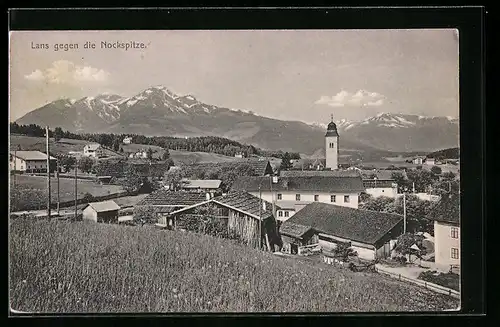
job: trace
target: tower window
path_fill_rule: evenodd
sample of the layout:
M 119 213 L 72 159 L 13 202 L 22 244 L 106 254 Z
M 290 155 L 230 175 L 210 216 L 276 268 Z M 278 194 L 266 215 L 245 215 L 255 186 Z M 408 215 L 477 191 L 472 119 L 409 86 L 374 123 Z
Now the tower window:
M 314 201 L 319 201 L 319 195 L 314 195 Z
M 330 148 L 334 148 L 335 147 L 335 143 L 331 142 L 329 145 Z

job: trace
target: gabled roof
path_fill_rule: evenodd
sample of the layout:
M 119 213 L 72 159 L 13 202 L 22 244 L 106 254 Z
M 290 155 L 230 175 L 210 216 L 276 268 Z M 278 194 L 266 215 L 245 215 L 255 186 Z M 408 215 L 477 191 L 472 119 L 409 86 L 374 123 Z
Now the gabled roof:
M 11 156 L 15 156 L 20 159 L 27 160 L 47 160 L 47 156 L 46 154 L 39 151 L 10 151 Z M 51 160 L 56 160 L 56 158 L 51 156 L 50 157 Z
M 95 202 L 90 203 L 87 205 L 91 207 L 97 212 L 101 212 L 116 211 L 120 209 L 120 205 L 119 207 L 114 201 L 110 200 L 109 201 Z
M 174 214 L 183 212 L 208 203 L 215 203 L 243 213 L 258 219 L 259 219 L 259 214 L 262 220 L 272 217 L 272 204 L 264 200 L 262 200 L 246 192 L 232 191 L 224 195 L 200 202 L 172 212 Z M 265 211 L 262 207 L 261 203 L 265 203 Z M 280 210 L 280 206 L 276 206 L 276 210 Z
M 449 194 L 447 195 L 443 195 L 440 200 L 433 208 L 430 212 L 427 217 L 428 219 L 443 222 L 455 224 L 460 225 L 460 200 L 458 194 Z
M 272 183 L 272 191 L 311 191 L 333 193 L 357 193 L 365 190 L 362 180 L 360 176 L 353 177 L 315 176 L 301 176 L 297 177 L 278 177 L 278 183 Z M 271 179 L 268 177 L 253 177 L 241 176 L 232 185 L 232 190 L 241 190 L 251 192 L 259 191 L 259 185 L 262 191 L 271 191 Z
M 200 189 L 198 188 L 205 189 L 217 189 L 219 188 L 221 184 L 221 180 L 196 180 L 182 179 L 181 182 L 181 187 L 185 189 Z
M 96 150 L 101 147 L 101 145 L 97 143 L 90 143 L 92 144 L 88 144 L 84 147 L 87 148 L 89 150 Z
M 147 205 L 156 206 L 189 206 L 206 201 L 206 195 L 203 193 L 195 193 L 183 191 L 177 191 L 177 192 L 164 189 L 160 189 L 150 194 L 140 201 L 137 205 L 140 206 L 149 206 Z
M 282 225 L 281 224 L 280 231 L 279 229 L 280 234 L 291 236 L 297 238 L 302 238 L 302 236 L 310 230 L 312 229 L 312 227 L 303 225 L 297 224 L 287 221 L 287 222 Z
M 313 201 L 302 201 L 284 200 L 277 200 L 276 203 L 280 208 L 285 209 L 290 209 L 295 210 L 297 204 L 298 205 L 306 205 L 312 202 Z
M 227 162 L 211 163 L 197 163 L 186 166 L 191 169 L 207 171 L 218 168 L 225 169 L 235 169 L 239 166 L 244 165 L 248 165 L 252 167 L 254 171 L 256 176 L 263 176 L 269 173 L 272 173 L 272 168 L 268 160 L 260 160 L 249 158 Z
M 404 219 L 402 215 L 357 209 L 315 202 L 306 206 L 286 221 L 285 221 L 281 227 L 287 229 L 287 224 L 292 224 L 310 227 L 318 232 L 368 244 L 375 244 L 398 224 Z
M 328 177 L 358 177 L 360 174 L 355 171 L 330 170 L 289 170 L 287 171 L 281 171 L 280 174 L 281 177 L 309 177 L 313 176 Z

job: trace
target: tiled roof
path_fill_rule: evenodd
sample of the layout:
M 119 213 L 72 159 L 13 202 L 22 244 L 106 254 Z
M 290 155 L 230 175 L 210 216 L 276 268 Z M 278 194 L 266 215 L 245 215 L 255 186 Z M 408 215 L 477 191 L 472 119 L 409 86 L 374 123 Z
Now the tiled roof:
M 11 155 L 14 156 L 14 155 L 21 159 L 26 160 L 47 160 L 47 156 L 46 154 L 39 151 L 10 151 Z M 57 159 L 51 156 L 50 157 L 51 160 L 55 160 Z
M 338 193 L 355 193 L 364 191 L 363 183 L 360 176 L 354 177 L 338 177 L 316 176 L 303 176 L 301 177 L 279 177 L 277 183 L 273 183 L 272 186 L 273 191 L 312 191 Z M 241 176 L 232 185 L 232 190 L 241 190 L 251 192 L 258 191 L 260 186 L 262 191 L 270 191 L 271 187 L 271 179 L 268 177 L 255 177 Z
M 195 193 L 183 191 L 179 191 L 175 192 L 164 189 L 160 189 L 150 194 L 140 201 L 137 205 L 140 206 L 145 206 L 149 205 L 156 206 L 190 206 L 202 202 L 206 201 L 206 195 L 203 193 Z
M 213 163 L 197 163 L 187 166 L 187 168 L 198 170 L 209 171 L 209 170 L 218 168 L 225 169 L 234 169 L 242 165 L 247 165 L 251 166 L 254 170 L 256 176 L 263 176 L 269 173 L 272 173 L 272 168 L 268 160 L 244 159 L 240 159 L 242 160 L 237 160 L 229 162 Z
M 281 227 L 287 229 L 287 224 L 293 224 L 311 227 L 318 232 L 368 244 L 374 244 L 378 241 L 400 222 L 404 219 L 402 215 L 363 210 L 315 202 L 306 206 L 286 221 L 285 221 Z
M 393 173 L 401 173 L 406 179 L 406 172 L 403 170 L 384 170 L 380 169 L 382 170 L 359 170 L 359 173 L 363 175 L 370 176 L 373 174 L 375 174 L 378 180 L 389 180 L 393 179 L 392 176 Z
M 427 217 L 429 219 L 444 222 L 452 223 L 460 225 L 460 202 L 459 195 L 455 194 L 453 195 L 442 195 L 441 199 L 431 211 Z
M 322 158 L 318 158 L 316 159 L 302 159 L 298 160 L 292 164 L 292 167 L 295 169 L 299 169 L 306 168 L 310 165 L 312 165 L 315 167 L 319 166 L 323 166 L 323 168 L 326 164 L 326 159 Z
M 281 171 L 280 174 L 281 177 L 309 177 L 313 176 L 334 177 L 358 177 L 360 174 L 355 171 L 328 170 L 290 170 L 288 171 Z
M 296 224 L 288 221 L 282 225 L 281 226 L 279 232 L 284 235 L 288 235 L 296 238 L 300 238 L 307 232 L 311 229 L 313 229 L 309 226 L 306 226 L 298 224 Z
M 262 200 L 262 203 L 265 203 L 266 210 L 263 210 L 261 202 L 261 199 L 246 192 L 238 191 L 232 191 L 224 195 L 214 198 L 213 201 L 227 206 L 232 207 L 241 211 L 258 217 L 260 213 L 263 220 L 271 216 L 272 216 L 272 203 Z M 279 206 L 276 206 L 276 210 L 280 209 Z
M 100 212 L 115 211 L 119 210 L 120 208 L 114 201 L 110 200 L 109 201 L 97 202 L 93 202 L 88 204 L 88 206 L 92 207 L 96 212 Z
M 313 201 L 302 201 L 284 200 L 277 200 L 276 203 L 280 208 L 285 209 L 291 209 L 295 210 L 297 204 L 298 205 L 306 205 L 312 202 Z
M 221 184 L 221 180 L 193 180 L 183 179 L 181 182 L 181 187 L 185 189 L 196 189 L 200 188 L 205 189 L 215 189 L 219 188 Z

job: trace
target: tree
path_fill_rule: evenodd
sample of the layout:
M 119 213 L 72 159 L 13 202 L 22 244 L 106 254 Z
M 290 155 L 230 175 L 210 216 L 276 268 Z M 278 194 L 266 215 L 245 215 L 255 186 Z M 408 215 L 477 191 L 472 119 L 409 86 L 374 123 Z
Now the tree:
M 361 192 L 360 196 L 359 197 L 359 202 L 362 203 L 370 201 L 373 197 L 369 194 L 365 192 Z
M 63 128 L 57 127 L 56 127 L 53 134 L 54 141 L 57 142 L 61 139 L 62 139 L 64 133 L 62 129 Z
M 63 155 L 58 158 L 60 167 L 63 167 L 65 172 L 67 172 L 74 168 L 76 162 L 76 158 L 75 157 Z
M 80 159 L 78 163 L 78 167 L 81 171 L 85 173 L 89 173 L 91 172 L 94 165 L 94 161 L 90 158 L 88 157 L 84 157 Z
M 398 237 L 394 250 L 402 255 L 407 255 L 411 256 L 412 254 L 420 258 L 424 255 L 426 251 L 422 244 L 423 236 L 421 236 L 409 233 L 405 233 Z M 415 250 L 411 248 L 414 244 L 418 246 L 420 250 Z
M 119 152 L 122 153 L 124 152 L 123 147 L 120 147 L 120 148 Z
M 149 147 L 146 152 L 147 154 L 147 159 L 152 160 L 153 158 L 153 152 L 152 148 Z
M 168 160 L 170 157 L 170 153 L 168 148 L 166 149 L 165 149 L 162 155 L 162 160 Z
M 175 191 L 177 191 L 180 187 L 181 181 L 185 176 L 185 171 L 181 169 L 176 169 L 174 170 L 168 170 L 164 175 L 164 181 L 167 186 L 171 189 Z
M 456 176 L 452 171 L 449 171 L 444 173 L 440 176 L 444 179 L 442 180 L 454 180 Z
M 136 168 L 131 165 L 128 165 L 125 169 L 124 176 L 125 177 L 121 178 L 117 181 L 119 185 L 121 185 L 127 192 L 132 193 L 139 191 L 139 190 L 144 183 L 144 179 L 139 173 Z
M 83 199 L 85 203 L 88 203 L 93 201 L 94 200 L 94 196 L 90 193 L 89 194 L 88 192 L 84 194 Z
M 396 204 L 394 199 L 388 197 L 382 196 L 374 198 L 373 197 L 365 202 L 361 203 L 360 202 L 359 208 L 365 210 L 369 210 L 381 212 L 385 212 L 392 213 L 396 212 Z
M 283 155 L 280 167 L 280 170 L 289 170 L 292 166 L 291 162 L 290 161 L 290 156 L 288 152 L 285 152 Z
M 431 171 L 432 174 L 436 175 L 440 175 L 442 173 L 442 169 L 441 168 L 437 166 L 433 166 L 430 171 Z
M 121 143 L 119 139 L 117 138 L 116 137 L 113 141 L 113 145 L 112 146 L 114 151 L 119 151 L 120 149 L 120 145 Z
M 415 191 L 418 192 L 426 192 L 426 191 L 430 185 L 432 185 L 436 178 L 430 171 L 422 169 L 417 169 L 413 170 L 408 170 L 407 174 L 410 185 L 415 186 Z

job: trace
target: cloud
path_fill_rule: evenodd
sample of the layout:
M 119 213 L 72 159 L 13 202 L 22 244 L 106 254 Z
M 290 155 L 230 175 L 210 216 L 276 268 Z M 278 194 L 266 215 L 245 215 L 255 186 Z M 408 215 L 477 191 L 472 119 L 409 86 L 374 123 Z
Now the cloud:
M 52 66 L 44 70 L 37 69 L 30 74 L 25 76 L 26 79 L 33 81 L 43 81 L 55 84 L 74 84 L 80 82 L 106 82 L 108 79 L 110 74 L 103 69 L 99 69 L 89 66 L 83 66 L 75 65 L 73 62 L 65 60 L 60 60 L 52 63 Z
M 355 106 L 379 106 L 383 105 L 385 97 L 377 92 L 371 92 L 364 90 L 359 90 L 355 93 L 351 93 L 342 89 L 340 92 L 333 96 L 321 96 L 320 99 L 315 102 L 315 104 L 321 104 L 330 106 L 334 107 Z

